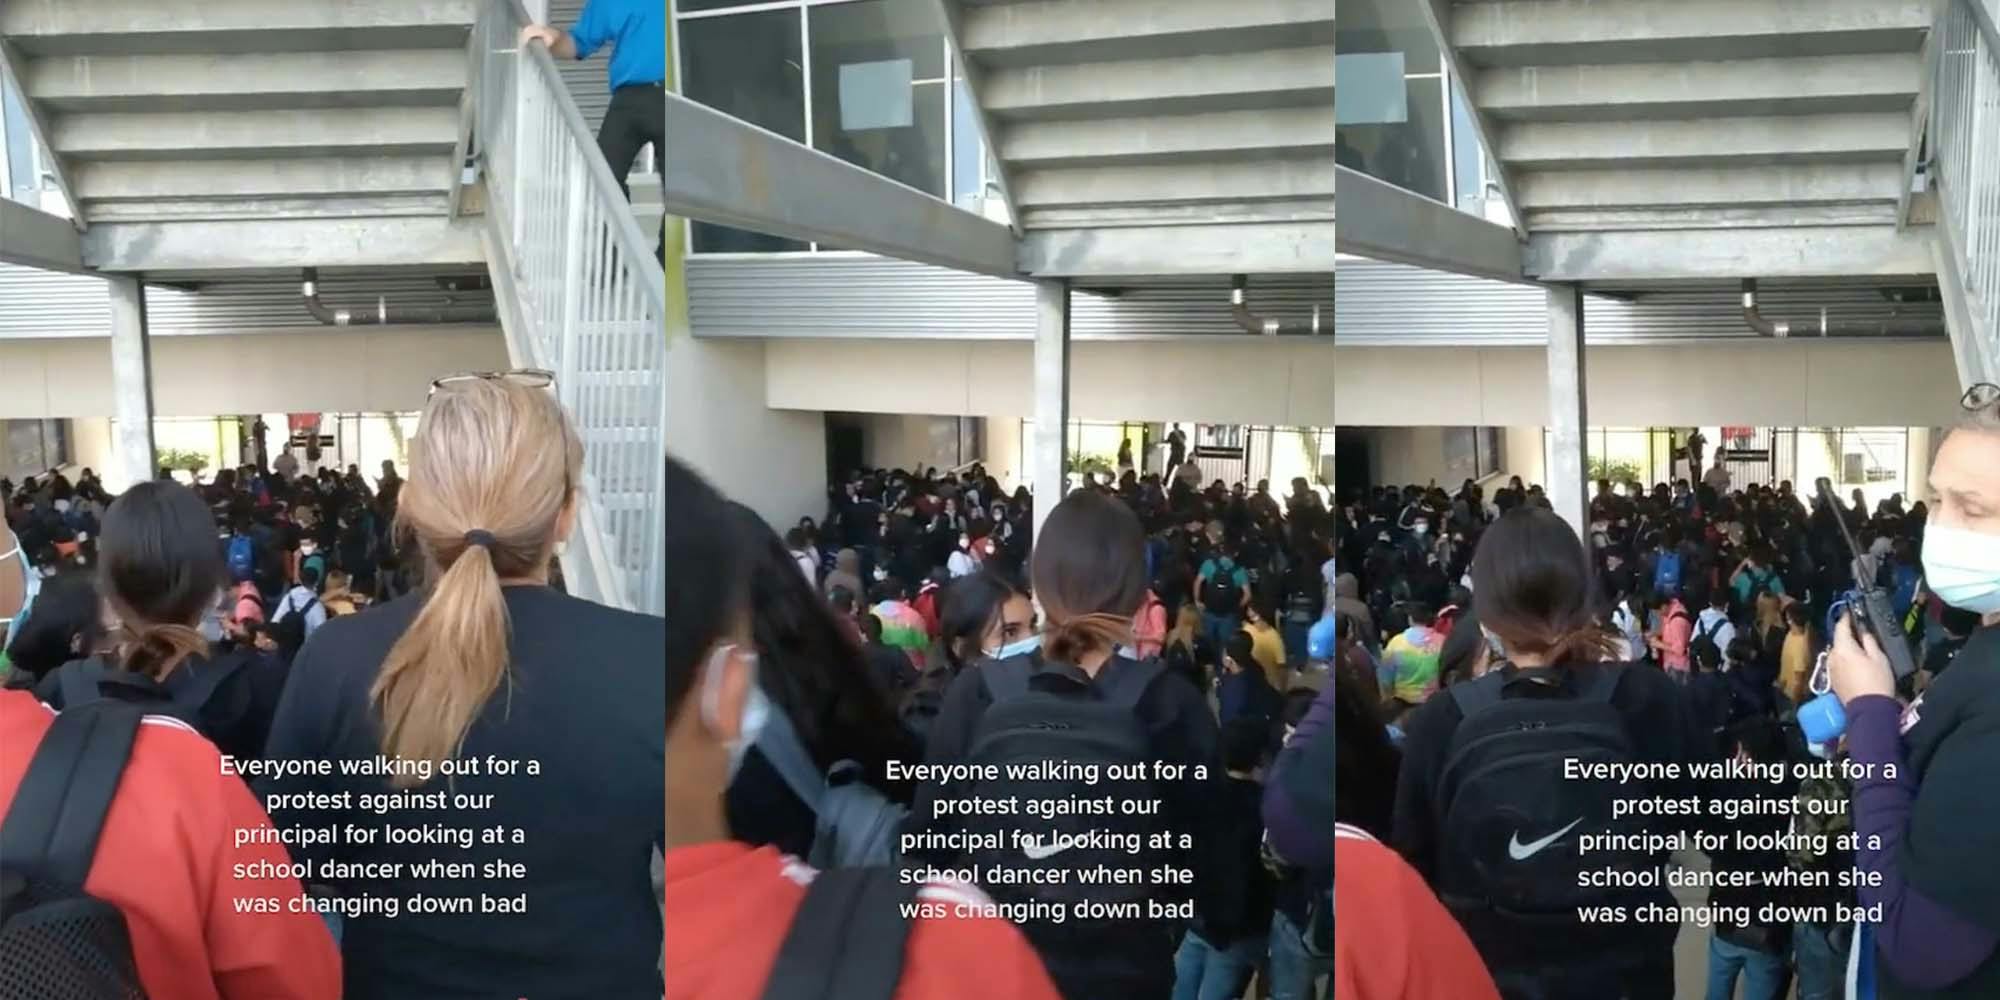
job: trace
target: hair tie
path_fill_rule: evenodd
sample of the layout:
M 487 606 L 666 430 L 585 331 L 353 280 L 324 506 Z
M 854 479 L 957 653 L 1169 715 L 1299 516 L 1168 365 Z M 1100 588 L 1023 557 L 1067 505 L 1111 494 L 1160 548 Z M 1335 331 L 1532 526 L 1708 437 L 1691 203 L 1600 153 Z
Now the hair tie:
M 496 540 L 493 534 L 483 529 L 474 529 L 464 533 L 463 540 L 467 546 L 478 546 L 490 548 L 496 546 Z

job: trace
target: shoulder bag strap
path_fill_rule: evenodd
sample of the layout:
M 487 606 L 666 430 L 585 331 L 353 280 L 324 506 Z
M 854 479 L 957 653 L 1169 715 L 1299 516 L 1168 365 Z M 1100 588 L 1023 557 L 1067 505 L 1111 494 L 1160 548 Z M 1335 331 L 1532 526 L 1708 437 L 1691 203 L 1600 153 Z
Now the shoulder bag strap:
M 0 855 L 51 882 L 80 889 L 89 875 L 102 827 L 134 743 L 143 713 L 138 708 L 106 700 L 60 713 L 41 740 L 0 829 Z
M 897 867 L 830 869 L 818 872 L 790 924 L 762 994 L 763 1000 L 891 1000 L 900 980 L 911 921 L 904 917 L 902 908 L 916 898 L 920 885 L 905 884 Z

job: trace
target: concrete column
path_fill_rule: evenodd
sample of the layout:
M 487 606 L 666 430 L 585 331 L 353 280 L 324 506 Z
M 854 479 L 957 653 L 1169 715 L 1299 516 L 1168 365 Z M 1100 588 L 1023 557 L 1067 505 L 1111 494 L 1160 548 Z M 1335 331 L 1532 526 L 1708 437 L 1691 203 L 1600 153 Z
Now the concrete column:
M 1066 439 L 1070 370 L 1070 301 L 1067 283 L 1060 279 L 1036 281 L 1036 327 L 1034 347 L 1034 434 L 1029 466 L 1032 473 L 1034 500 L 1032 524 L 1037 538 L 1050 511 L 1063 499 L 1066 480 Z
M 1548 338 L 1546 352 L 1548 371 L 1549 415 L 1548 493 L 1553 509 L 1584 537 L 1588 531 L 1585 433 L 1588 429 L 1585 366 L 1585 323 L 1583 293 L 1580 285 L 1547 287 Z
M 152 480 L 157 473 L 152 423 L 153 415 L 149 337 L 143 285 L 136 277 L 119 276 L 109 279 L 113 387 L 116 430 L 113 446 L 126 482 L 134 484 Z

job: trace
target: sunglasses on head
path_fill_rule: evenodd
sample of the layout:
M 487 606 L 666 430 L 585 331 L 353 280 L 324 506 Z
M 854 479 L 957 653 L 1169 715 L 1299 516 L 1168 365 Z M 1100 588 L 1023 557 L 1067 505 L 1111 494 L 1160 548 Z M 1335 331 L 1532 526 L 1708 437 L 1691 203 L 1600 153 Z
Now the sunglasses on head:
M 475 381 L 504 381 L 532 388 L 548 388 L 553 386 L 555 381 L 554 373 L 544 369 L 526 368 L 500 371 L 466 372 L 447 375 L 434 380 L 430 383 L 430 394 L 453 385 L 460 385 Z

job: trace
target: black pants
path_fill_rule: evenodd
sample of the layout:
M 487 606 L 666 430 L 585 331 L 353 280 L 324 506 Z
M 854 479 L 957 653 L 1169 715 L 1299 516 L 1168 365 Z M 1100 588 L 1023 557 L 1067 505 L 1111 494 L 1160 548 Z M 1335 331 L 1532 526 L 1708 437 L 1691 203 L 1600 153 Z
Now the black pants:
M 653 146 L 657 159 L 664 156 L 664 87 L 658 83 L 623 86 L 614 91 L 598 137 L 601 151 L 623 193 L 630 198 L 628 179 L 633 162 L 642 148 L 649 144 Z M 663 261 L 664 223 L 660 234 L 661 244 L 656 252 Z

